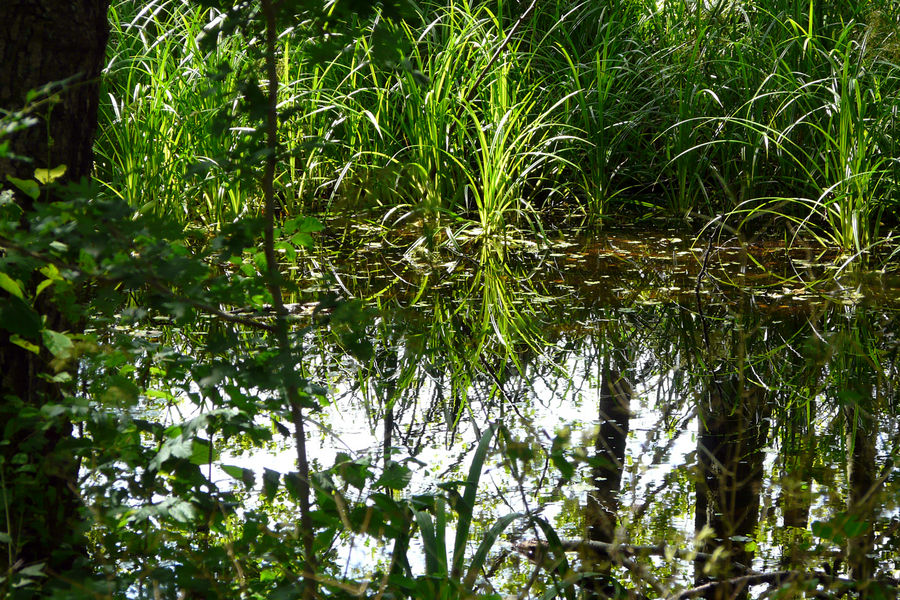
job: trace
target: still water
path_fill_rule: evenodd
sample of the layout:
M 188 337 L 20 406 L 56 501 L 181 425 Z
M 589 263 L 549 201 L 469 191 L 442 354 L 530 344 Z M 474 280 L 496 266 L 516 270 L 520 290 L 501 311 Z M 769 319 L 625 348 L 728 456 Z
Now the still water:
M 410 482 L 392 494 L 457 498 L 476 458 L 478 440 L 491 435 L 486 461 L 480 467 L 466 560 L 470 562 L 494 524 L 518 512 L 491 544 L 474 583 L 480 591 L 518 598 L 570 593 L 599 597 L 728 598 L 807 594 L 891 597 L 900 568 L 897 453 L 898 278 L 884 271 L 866 270 L 811 245 L 745 244 L 723 236 L 692 241 L 673 232 L 624 231 L 588 236 L 561 236 L 541 246 L 517 239 L 490 247 L 438 230 L 439 245 L 417 235 L 388 239 L 332 226 L 335 250 L 313 256 L 299 277 L 328 278 L 342 297 L 362 299 L 372 313 L 367 333 L 373 344 L 370 360 L 349 359 L 331 331 L 310 336 L 307 371 L 330 390 L 331 405 L 312 417 L 311 452 L 318 467 L 330 467 L 336 459 L 402 466 Z M 359 533 L 341 541 L 340 559 L 348 572 L 360 572 L 391 561 L 391 552 Z M 242 457 L 246 465 L 291 470 L 290 452 Z M 411 570 L 427 569 L 428 540 L 413 542 Z M 541 519 L 564 541 L 547 544 Z M 460 522 L 446 523 L 446 539 L 453 540 Z M 566 556 L 568 567 L 553 566 Z

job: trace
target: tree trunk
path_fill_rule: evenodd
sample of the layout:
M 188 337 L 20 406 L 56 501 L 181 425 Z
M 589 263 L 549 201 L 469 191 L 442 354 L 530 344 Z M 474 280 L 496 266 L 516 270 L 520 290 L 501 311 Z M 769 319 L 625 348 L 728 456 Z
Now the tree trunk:
M 812 426 L 815 416 L 815 398 L 809 398 L 807 406 L 793 406 L 779 419 L 783 419 L 778 428 L 782 431 L 782 443 L 781 455 L 783 474 L 779 499 L 783 512 L 785 535 L 782 545 L 781 565 L 785 569 L 805 567 L 804 559 L 806 552 L 802 549 L 808 544 L 805 540 L 812 503 L 812 476 L 815 456 L 816 440 Z
M 37 95 L 31 103 L 47 99 L 30 115 L 39 119 L 38 123 L 12 136 L 10 150 L 17 155 L 32 158 L 33 164 L 0 158 L 0 184 L 5 184 L 7 174 L 27 180 L 32 177 L 34 168 L 54 168 L 63 164 L 68 167 L 63 181 L 74 181 L 89 175 L 93 166 L 92 144 L 97 121 L 99 75 L 103 62 L 108 34 L 107 10 L 109 0 L 4 0 L 0 5 L 0 101 L 0 108 L 9 111 L 17 111 L 27 106 L 29 92 L 50 84 L 49 93 Z
M 601 392 L 599 409 L 600 425 L 594 453 L 597 463 L 592 470 L 593 490 L 588 494 L 586 515 L 588 539 L 595 541 L 610 543 L 614 542 L 618 510 L 618 497 L 623 471 L 625 450 L 629 428 L 632 389 L 629 382 L 617 370 L 605 368 L 601 383 Z
M 864 525 L 864 530 L 858 534 L 849 536 L 847 544 L 847 559 L 850 569 L 851 578 L 859 584 L 860 598 L 878 597 L 869 587 L 876 571 L 876 562 L 873 556 L 875 541 L 874 529 L 877 518 L 878 497 L 877 458 L 875 444 L 879 432 L 876 419 L 871 411 L 872 405 L 871 395 L 867 397 L 860 395 L 859 403 L 849 402 L 844 408 L 847 424 L 847 446 L 851 451 L 848 463 L 849 494 L 848 501 L 848 514 Z
M 29 158 L 32 162 L 0 156 L 0 188 L 8 187 L 8 176 L 32 180 L 35 168 L 67 167 L 65 174 L 58 182 L 76 181 L 90 174 L 92 167 L 92 142 L 97 123 L 98 85 L 108 34 L 107 14 L 108 0 L 0 0 L 0 99 L 0 116 L 25 110 L 36 123 L 4 139 L 15 156 Z M 42 413 L 41 407 L 63 401 L 62 389 L 41 376 L 51 372 L 47 350 L 35 354 L 11 342 L 11 332 L 0 323 L 0 464 L 5 504 L 0 523 L 0 530 L 9 534 L 13 542 L 0 545 L 0 575 L 28 564 L 42 563 L 51 577 L 85 564 L 84 522 L 81 517 L 77 485 L 78 465 L 70 421 Z M 42 327 L 59 331 L 74 329 L 53 307 L 32 302 L 35 283 L 33 273 L 8 271 L 25 284 L 24 311 L 35 311 L 46 319 Z M 27 229 L 35 200 L 20 193 L 16 198 L 23 210 L 22 223 Z M 0 251 L 0 265 L 4 270 L 16 268 L 16 262 L 2 260 L 9 255 Z M 0 291 L 0 304 L 15 302 L 6 292 Z M 42 88 L 41 92 L 29 98 L 29 91 Z M 28 341 L 40 345 L 40 335 Z

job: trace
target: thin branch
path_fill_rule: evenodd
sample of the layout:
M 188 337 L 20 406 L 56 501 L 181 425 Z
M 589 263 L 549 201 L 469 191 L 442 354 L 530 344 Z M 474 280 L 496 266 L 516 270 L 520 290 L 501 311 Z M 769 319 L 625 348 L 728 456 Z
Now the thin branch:
M 564 551 L 573 552 L 585 549 L 590 549 L 616 561 L 617 557 L 624 558 L 638 556 L 670 556 L 685 560 L 703 559 L 708 560 L 712 558 L 711 554 L 689 550 L 677 549 L 663 545 L 649 546 L 609 543 L 592 540 L 575 538 L 560 540 L 560 546 Z M 549 548 L 550 544 L 542 540 L 528 540 L 516 544 L 516 550 L 530 560 L 539 562 L 543 553 Z M 749 570 L 741 565 L 735 565 L 746 571 Z
M 837 584 L 851 588 L 856 583 L 851 580 L 834 577 L 819 572 L 811 573 L 793 570 L 777 571 L 767 573 L 757 573 L 711 582 L 668 596 L 665 600 L 684 600 L 705 594 L 722 586 L 727 586 L 739 589 L 755 585 L 766 584 L 772 586 L 792 582 L 800 582 L 815 579 L 824 584 Z M 817 595 L 814 591 L 810 593 Z M 828 595 L 829 598 L 834 596 Z
M 305 422 L 298 387 L 286 381 L 291 375 L 286 371 L 293 366 L 293 353 L 288 333 L 287 310 L 283 301 L 281 286 L 281 278 L 274 252 L 274 180 L 279 148 L 277 98 L 279 84 L 276 60 L 277 29 L 276 24 L 276 7 L 271 0 L 262 0 L 261 6 L 265 22 L 265 63 L 268 82 L 267 93 L 267 110 L 265 126 L 268 154 L 261 183 L 264 197 L 265 211 L 265 225 L 264 248 L 267 271 L 267 284 L 276 314 L 275 338 L 282 358 L 281 368 L 286 380 L 285 390 L 293 424 L 299 479 L 300 531 L 304 553 L 303 570 L 303 600 L 317 598 L 315 543 L 311 518 L 309 468 L 306 451 Z

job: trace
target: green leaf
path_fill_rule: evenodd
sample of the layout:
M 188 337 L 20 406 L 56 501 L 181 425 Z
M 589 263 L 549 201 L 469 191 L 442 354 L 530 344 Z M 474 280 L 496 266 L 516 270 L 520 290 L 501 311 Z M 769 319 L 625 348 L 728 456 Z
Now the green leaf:
M 313 239 L 308 233 L 302 232 L 298 232 L 291 237 L 291 243 L 297 246 L 308 248 L 313 248 L 315 244 Z
M 811 526 L 811 530 L 814 536 L 824 539 L 837 542 L 839 543 L 843 541 L 842 536 L 836 532 L 833 526 L 829 523 L 821 521 L 814 521 Z
M 26 180 L 7 175 L 7 180 L 22 192 L 29 196 L 32 200 L 36 200 L 40 194 L 39 184 L 33 180 Z
M 7 544 L 12 543 L 12 539 L 10 535 L 8 533 L 0 531 L 0 543 L 5 544 Z
M 361 490 L 365 488 L 366 482 L 373 475 L 369 468 L 371 463 L 367 459 L 353 461 L 346 453 L 339 453 L 336 458 L 335 462 L 335 466 L 338 473 L 349 485 Z
M 263 494 L 267 501 L 271 501 L 274 497 L 277 491 L 280 477 L 280 473 L 265 467 L 263 475 Z
M 281 435 L 287 438 L 291 437 L 292 434 L 290 430 L 278 420 L 273 419 L 273 424 L 275 428 L 279 433 Z
M 859 520 L 855 515 L 848 514 L 843 524 L 843 530 L 848 538 L 853 538 L 859 536 L 869 528 L 869 524 L 867 522 Z
M 556 450 L 551 453 L 551 459 L 554 465 L 560 473 L 563 479 L 567 481 L 571 480 L 575 473 L 575 465 L 567 460 L 564 450 Z
M 174 499 L 164 512 L 177 521 L 183 523 L 189 523 L 197 516 L 197 510 L 190 502 Z
M 221 465 L 222 470 L 227 474 L 232 477 L 236 479 L 241 479 L 243 476 L 243 468 L 238 466 L 232 465 Z
M 317 219 L 313 217 L 297 217 L 287 221 L 284 226 L 284 232 L 289 233 L 297 232 L 304 233 L 313 233 L 321 231 L 324 229 L 324 225 Z
M 39 269 L 39 272 L 44 275 L 49 279 L 54 280 L 64 280 L 58 269 L 55 265 L 51 264 L 47 264 Z
M 252 469 L 244 468 L 243 470 L 241 479 L 244 484 L 248 490 L 255 488 L 255 474 Z
M 484 536 L 479 546 L 471 560 L 468 572 L 463 583 L 463 589 L 474 589 L 476 578 L 481 573 L 485 565 L 488 553 L 501 534 L 510 523 L 524 515 L 521 513 L 513 513 L 499 518 Z
M 107 377 L 107 389 L 102 393 L 101 397 L 104 402 L 112 404 L 122 404 L 131 405 L 135 403 L 139 400 L 140 390 L 132 380 L 122 375 L 117 374 Z
M 14 296 L 3 302 L 0 311 L 0 327 L 14 334 L 17 334 L 22 337 L 36 340 L 39 336 L 41 328 L 41 320 L 39 315 L 26 302 Z
M 45 577 L 46 575 L 43 571 L 45 564 L 43 563 L 39 563 L 27 566 L 18 571 L 19 576 L 34 577 Z
M 218 459 L 217 453 L 212 447 L 209 440 L 201 438 L 192 439 L 190 460 L 193 464 L 200 465 L 208 464 L 210 460 L 214 461 Z
M 5 273 L 0 272 L 0 289 L 5 290 L 12 295 L 24 301 L 24 296 L 21 288 L 19 284 Z
M 494 422 L 484 433 L 475 451 L 465 484 L 465 490 L 456 507 L 459 516 L 456 533 L 453 558 L 453 567 L 452 571 L 457 577 L 461 576 L 466 544 L 469 537 L 469 530 L 471 526 L 478 484 L 485 460 L 494 434 L 499 426 Z
M 54 181 L 64 175 L 67 169 L 67 165 L 63 164 L 51 169 L 47 169 L 39 168 L 35 169 L 34 176 L 37 181 L 43 184 L 46 184 Z
M 543 532 L 549 545 L 549 552 L 554 558 L 556 564 L 555 569 L 561 576 L 562 581 L 558 583 L 554 583 L 554 589 L 549 589 L 542 598 L 548 599 L 552 598 L 554 599 L 559 598 L 561 594 L 568 600 L 574 600 L 575 596 L 572 586 L 576 579 L 569 576 L 569 565 L 558 535 L 551 525 L 545 519 L 535 516 L 533 521 Z
M 41 331 L 44 346 L 56 357 L 62 359 L 69 358 L 74 347 L 73 342 L 65 334 L 47 329 Z
M 221 467 L 227 474 L 236 479 L 241 480 L 248 489 L 252 489 L 255 485 L 255 473 L 250 469 L 232 465 L 221 465 Z
M 40 282 L 36 288 L 35 295 L 36 298 L 42 291 L 55 282 L 55 280 L 51 279 L 45 279 Z
M 300 475 L 296 472 L 291 472 L 284 475 L 284 480 L 285 486 L 290 496 L 295 499 L 299 499 L 301 493 L 300 488 L 301 480 Z
M 26 340 L 22 338 L 16 334 L 10 335 L 10 342 L 36 355 L 40 353 L 40 349 L 39 346 Z
M 382 475 L 375 484 L 377 486 L 383 486 L 395 490 L 402 490 L 407 486 L 412 477 L 412 473 L 410 469 L 404 465 L 393 461 L 391 461 L 386 467 Z
M 446 548 L 439 545 L 435 530 L 435 526 L 429 514 L 424 511 L 414 511 L 416 521 L 420 531 L 422 539 L 426 562 L 426 574 L 431 576 L 442 577 L 446 577 L 447 573 L 447 563 Z

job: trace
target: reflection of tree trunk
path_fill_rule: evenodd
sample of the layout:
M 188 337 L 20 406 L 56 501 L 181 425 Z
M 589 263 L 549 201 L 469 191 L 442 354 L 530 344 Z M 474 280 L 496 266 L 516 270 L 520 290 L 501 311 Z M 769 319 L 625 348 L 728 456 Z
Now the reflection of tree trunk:
M 812 497 L 811 492 L 815 439 L 811 426 L 815 412 L 814 400 L 809 399 L 806 406 L 793 406 L 783 418 L 781 451 L 783 468 L 780 498 L 786 536 L 783 547 L 782 564 L 783 568 L 802 567 L 802 555 L 798 547 L 804 545 L 803 538 L 808 525 Z
M 616 370 L 606 365 L 603 369 L 599 407 L 600 428 L 595 442 L 594 465 L 592 472 L 592 491 L 588 494 L 585 515 L 588 540 L 610 543 L 614 541 L 618 509 L 618 495 L 622 477 L 627 434 L 629 429 L 630 405 L 632 390 L 628 381 Z M 608 572 L 609 564 L 597 552 L 586 548 L 582 557 L 584 568 L 594 572 Z
M 707 525 L 714 532 L 713 539 L 705 541 L 703 550 L 711 552 L 717 547 L 723 547 L 727 554 L 727 559 L 713 564 L 698 561 L 695 567 L 695 579 L 699 585 L 710 577 L 726 577 L 736 572 L 735 563 L 749 567 L 754 553 L 746 549 L 746 537 L 751 537 L 758 523 L 763 454 L 762 449 L 767 432 L 764 396 L 760 388 L 751 386 L 734 376 L 715 380 L 710 386 L 706 401 L 699 403 L 700 433 L 698 437 L 698 459 L 700 470 L 697 481 L 697 498 L 695 524 L 698 531 Z M 719 585 L 708 597 L 713 598 L 745 597 L 745 593 Z
M 862 585 L 860 589 L 860 598 L 868 598 L 866 582 L 872 580 L 875 570 L 875 561 L 873 557 L 876 497 L 876 455 L 875 442 L 877 434 L 877 425 L 872 414 L 866 410 L 866 403 L 849 402 L 844 407 L 848 433 L 848 447 L 851 451 L 848 467 L 849 493 L 848 502 L 848 515 L 863 525 L 865 529 L 862 533 L 849 537 L 847 551 L 847 560 L 852 578 Z

